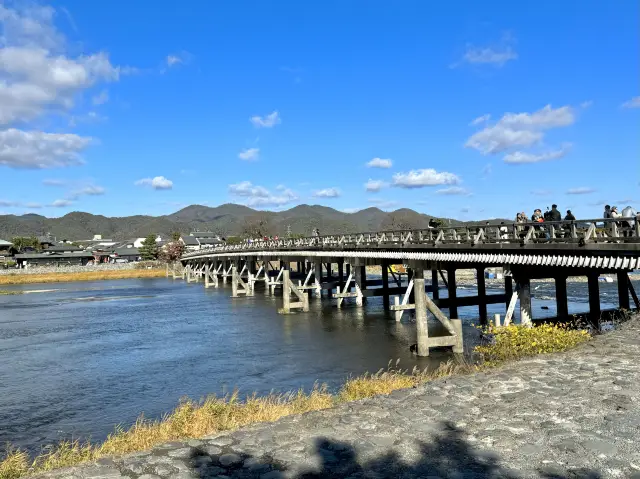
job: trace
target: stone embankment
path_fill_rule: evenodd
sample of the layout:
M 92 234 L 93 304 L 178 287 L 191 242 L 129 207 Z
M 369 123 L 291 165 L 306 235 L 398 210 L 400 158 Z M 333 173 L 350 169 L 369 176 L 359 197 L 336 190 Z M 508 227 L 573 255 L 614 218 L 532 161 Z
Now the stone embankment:
M 40 476 L 50 478 L 129 478 L 133 479 L 226 477 L 271 479 L 283 477 L 390 478 L 438 477 L 447 478 L 511 478 L 530 477 L 555 478 L 640 477 L 640 320 L 637 319 L 568 353 L 536 357 L 483 373 L 438 380 L 410 390 L 397 391 L 390 395 L 342 405 L 333 409 L 288 417 L 279 421 L 201 439 L 162 445 L 152 450 L 117 459 L 103 459 L 99 463 L 51 472 Z

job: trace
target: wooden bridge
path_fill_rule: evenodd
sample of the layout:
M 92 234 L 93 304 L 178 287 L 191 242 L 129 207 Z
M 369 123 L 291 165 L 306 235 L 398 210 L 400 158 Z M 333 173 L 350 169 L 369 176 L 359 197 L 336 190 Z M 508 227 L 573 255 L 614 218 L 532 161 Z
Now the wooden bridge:
M 309 309 L 309 296 L 322 297 L 325 290 L 340 308 L 346 299 L 351 298 L 361 307 L 369 296 L 382 296 L 385 309 L 394 311 L 398 321 L 404 311 L 415 310 L 418 355 L 427 356 L 431 347 L 453 346 L 454 352 L 462 352 L 462 336 L 457 307 L 478 306 L 480 324 L 488 324 L 487 304 L 505 303 L 504 323 L 509 323 L 519 299 L 521 323 L 532 325 L 530 280 L 547 278 L 556 280 L 557 320 L 569 320 L 566 282 L 568 277 L 586 276 L 589 290 L 588 320 L 598 329 L 602 314 L 600 305 L 599 278 L 602 274 L 616 274 L 620 309 L 630 309 L 630 294 L 636 307 L 640 308 L 638 298 L 629 279 L 628 272 L 640 267 L 640 222 L 632 218 L 620 218 L 521 224 L 482 224 L 411 230 L 329 235 L 296 239 L 256 240 L 198 250 L 184 255 L 179 263 L 167 270 L 167 275 L 193 282 L 204 279 L 205 287 L 218 287 L 221 283 L 231 282 L 233 297 L 254 295 L 257 286 L 263 285 L 265 294 L 283 293 L 282 313 Z M 457 297 L 456 270 L 471 269 L 476 271 L 477 295 Z M 503 268 L 505 294 L 486 295 L 485 272 L 486 268 Z M 366 266 L 381 266 L 381 280 L 367 279 Z M 427 323 L 427 311 L 431 312 L 442 327 L 437 328 Z M 397 274 L 392 265 L 407 265 L 407 275 Z M 441 281 L 448 293 L 447 298 L 440 298 Z M 440 309 L 448 309 L 449 317 Z

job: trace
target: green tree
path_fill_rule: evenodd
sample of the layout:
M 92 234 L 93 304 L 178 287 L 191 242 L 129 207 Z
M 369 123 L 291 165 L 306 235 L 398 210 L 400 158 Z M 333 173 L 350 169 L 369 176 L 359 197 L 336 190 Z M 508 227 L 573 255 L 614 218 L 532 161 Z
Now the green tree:
M 142 260 L 153 260 L 157 259 L 158 255 L 158 249 L 156 241 L 156 234 L 151 234 L 146 237 L 141 246 L 139 250 Z
M 240 244 L 242 241 L 243 240 L 239 237 L 235 236 L 227 236 L 225 241 L 227 245 L 233 245 Z
M 181 237 L 181 233 L 178 231 L 176 231 L 171 234 L 171 236 L 173 241 L 175 242 L 179 241 Z
M 38 251 L 42 249 L 40 243 L 36 237 L 16 237 L 11 240 L 13 244 L 15 249 L 20 252 L 24 251 L 25 248 L 33 248 Z

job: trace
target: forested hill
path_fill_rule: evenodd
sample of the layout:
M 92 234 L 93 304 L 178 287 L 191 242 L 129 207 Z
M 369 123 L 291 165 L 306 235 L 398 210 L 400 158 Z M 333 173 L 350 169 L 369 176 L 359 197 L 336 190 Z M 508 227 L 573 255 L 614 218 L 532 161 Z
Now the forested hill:
M 64 239 L 73 240 L 91 239 L 98 233 L 105 239 L 124 240 L 155 234 L 165 237 L 176 231 L 187 233 L 194 231 L 212 231 L 224 236 L 238 235 L 257 230 L 270 235 L 284 235 L 289 226 L 291 233 L 310 235 L 313 228 L 319 228 L 320 234 L 372 231 L 387 229 L 425 228 L 432 217 L 409 209 L 401 209 L 391 212 L 385 212 L 377 208 L 369 208 L 353 213 L 344 213 L 328 207 L 316 205 L 301 205 L 281 212 L 258 211 L 238 204 L 226 204 L 216 207 L 192 205 L 167 216 L 149 216 L 109 217 L 81 212 L 73 212 L 59 218 L 48 218 L 34 214 L 0 216 L 0 239 L 8 240 L 16 236 L 40 236 L 48 233 L 60 240 Z M 460 223 L 451 219 L 452 224 Z

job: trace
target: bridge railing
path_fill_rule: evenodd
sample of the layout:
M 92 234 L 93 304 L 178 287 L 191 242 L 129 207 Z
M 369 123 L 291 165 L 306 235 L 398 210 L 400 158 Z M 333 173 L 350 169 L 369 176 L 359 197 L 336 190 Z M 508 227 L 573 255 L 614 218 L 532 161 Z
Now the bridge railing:
M 442 227 L 405 230 L 396 230 L 316 236 L 293 239 L 289 238 L 245 241 L 234 245 L 219 245 L 200 249 L 183 255 L 183 259 L 209 253 L 264 250 L 280 250 L 310 248 L 315 249 L 345 249 L 372 247 L 397 248 L 423 246 L 444 246 L 454 244 L 478 245 L 483 244 L 535 244 L 636 243 L 640 243 L 640 222 L 633 218 L 617 218 L 615 219 L 594 219 L 537 223 L 530 222 L 522 223 L 480 224 L 446 226 Z

